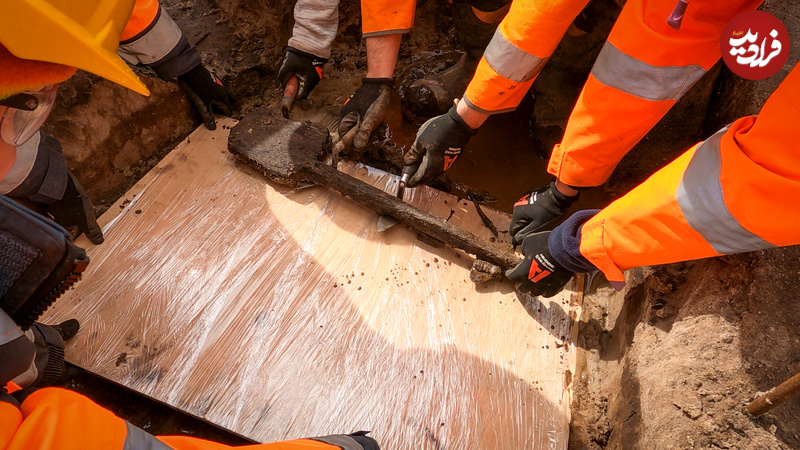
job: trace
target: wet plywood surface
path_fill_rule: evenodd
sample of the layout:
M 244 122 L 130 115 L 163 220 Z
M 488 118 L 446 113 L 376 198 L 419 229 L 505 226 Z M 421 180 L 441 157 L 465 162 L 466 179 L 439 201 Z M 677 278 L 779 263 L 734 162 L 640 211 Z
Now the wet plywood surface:
M 565 292 L 551 300 L 518 297 L 510 283 L 493 282 L 478 286 L 469 281 L 470 255 L 422 243 L 403 225 L 378 235 L 376 214 L 322 187 L 293 190 L 272 184 L 227 153 L 227 132 L 233 121 L 223 121 L 215 132 L 201 128 L 181 144 L 102 217 L 107 242 L 96 247 L 83 240 L 92 264 L 78 286 L 47 312 L 46 322 L 77 316 L 84 328 L 67 346 L 67 359 L 83 368 L 181 410 L 261 442 L 370 429 L 383 448 L 480 449 L 567 448 L 571 349 L 569 314 L 575 314 L 575 295 Z M 406 200 L 487 239 L 492 237 L 469 202 L 425 187 L 406 191 Z M 398 180 L 382 172 L 347 163 L 341 169 L 390 191 Z M 508 216 L 487 209 L 499 229 L 507 228 Z

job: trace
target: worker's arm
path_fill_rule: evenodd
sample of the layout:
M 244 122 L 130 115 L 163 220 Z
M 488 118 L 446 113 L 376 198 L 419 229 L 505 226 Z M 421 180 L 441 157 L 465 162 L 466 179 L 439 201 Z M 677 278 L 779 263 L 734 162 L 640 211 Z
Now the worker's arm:
M 290 40 L 277 75 L 284 89 L 292 77 L 296 77 L 298 82 L 297 100 L 306 98 L 323 77 L 324 65 L 330 57 L 332 43 L 337 33 L 338 23 L 338 6 L 339 0 L 300 0 L 295 4 L 294 15 L 295 22 Z
M 162 436 L 156 437 L 120 418 L 83 395 L 61 388 L 44 388 L 36 391 L 27 396 L 20 405 L 10 396 L 0 396 L 0 444 L 2 448 L 25 449 L 64 448 L 119 450 L 127 449 L 180 450 L 225 450 L 233 447 L 215 442 L 186 436 Z M 375 440 L 359 432 L 349 435 L 334 435 L 247 446 L 249 450 L 380 450 Z
M 218 112 L 225 115 L 230 115 L 235 99 L 230 89 L 218 78 L 206 69 L 198 52 L 188 41 L 182 31 L 165 10 L 161 8 L 157 0 L 136 0 L 132 14 L 120 38 L 119 55 L 131 64 L 142 64 L 153 68 L 160 78 L 170 81 L 177 81 L 186 92 L 200 113 L 206 126 L 210 129 L 215 129 L 214 113 Z
M 97 223 L 93 204 L 83 187 L 69 170 L 59 142 L 55 139 L 39 131 L 21 145 L 14 147 L 0 141 L 0 153 L 14 154 L 13 164 L 0 181 L 0 193 L 16 199 L 24 199 L 38 204 L 61 225 L 67 228 L 77 226 L 95 245 L 103 242 L 102 230 Z
M 362 84 L 352 95 L 341 110 L 338 132 L 342 147 L 354 146 L 357 150 L 363 150 L 368 143 L 370 135 L 383 121 L 388 105 L 402 34 L 412 30 L 416 0 L 363 0 L 361 4 L 362 22 L 362 35 L 366 38 L 367 56 L 367 75 L 362 80 Z
M 630 0 L 626 4 L 597 59 L 569 118 L 562 141 L 554 147 L 547 170 L 565 184 L 574 187 L 591 187 L 603 184 L 620 161 L 720 58 L 720 38 L 726 24 L 740 13 L 755 9 L 763 0 L 708 0 L 693 3 L 687 8 L 679 30 L 673 29 L 666 21 L 675 7 L 675 0 Z
M 599 212 L 579 212 L 554 230 L 546 243 L 559 266 L 572 272 L 587 272 L 597 267 L 611 281 L 624 281 L 622 271 L 633 267 L 671 263 L 708 257 L 800 244 L 800 208 L 796 205 L 800 190 L 800 155 L 797 151 L 795 121 L 788 118 L 800 117 L 800 70 L 796 66 L 764 105 L 759 115 L 741 118 L 685 153 L 626 195 Z M 537 271 L 520 268 L 515 281 L 521 282 L 520 276 L 530 275 Z M 541 251 L 541 247 L 525 252 L 533 254 Z
M 340 112 L 340 120 L 338 128 L 339 137 L 344 147 L 354 146 L 359 151 L 364 149 L 369 141 L 370 134 L 383 122 L 389 103 L 391 90 L 394 80 L 393 76 L 402 37 L 400 32 L 366 37 L 367 55 L 367 72 L 366 77 L 362 79 L 362 84 L 350 97 Z
M 551 55 L 575 18 L 586 5 L 589 0 L 514 0 L 511 5 L 509 12 L 501 22 L 496 33 L 487 47 L 464 96 L 465 103 L 461 108 L 469 107 L 476 111 L 486 114 L 492 114 L 514 110 L 519 104 L 548 59 Z M 473 128 L 480 124 L 472 120 L 467 120 Z
M 404 172 L 410 175 L 409 187 L 430 182 L 447 170 L 457 158 L 471 135 L 491 114 L 511 111 L 517 107 L 572 22 L 589 0 L 518 0 L 511 3 L 510 11 L 501 22 L 483 55 L 462 100 L 448 113 L 431 119 L 420 128 L 412 148 L 404 157 Z
M 338 8 L 339 0 L 298 0 L 294 9 L 294 18 L 295 22 L 292 35 L 288 42 L 288 46 L 326 60 L 330 58 L 331 50 L 331 45 L 337 33 L 338 23 Z

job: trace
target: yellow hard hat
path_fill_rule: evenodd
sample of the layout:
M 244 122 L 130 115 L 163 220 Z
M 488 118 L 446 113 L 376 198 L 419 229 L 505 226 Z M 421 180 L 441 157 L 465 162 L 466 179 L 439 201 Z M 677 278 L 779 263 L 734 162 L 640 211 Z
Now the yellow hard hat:
M 78 68 L 93 73 L 144 95 L 149 95 L 149 91 L 125 62 L 116 54 L 120 36 L 127 23 L 136 0 L 0 0 L 0 41 L 14 56 L 24 59 L 49 62 Z

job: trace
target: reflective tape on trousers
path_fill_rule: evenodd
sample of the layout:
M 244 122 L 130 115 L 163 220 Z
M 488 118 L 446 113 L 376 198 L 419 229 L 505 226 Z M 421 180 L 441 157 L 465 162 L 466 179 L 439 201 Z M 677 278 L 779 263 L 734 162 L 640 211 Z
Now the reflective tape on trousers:
M 592 74 L 600 82 L 605 85 L 644 99 L 654 101 L 673 100 L 678 101 L 707 71 L 698 65 L 678 66 L 653 66 L 623 52 L 607 41 L 600 53 L 592 70 Z
M 492 39 L 484 52 L 484 57 L 493 70 L 502 76 L 515 82 L 521 83 L 527 81 L 536 77 L 546 62 L 546 58 L 541 58 L 537 56 L 526 52 L 515 45 L 504 36 L 498 27 Z
M 148 433 L 141 429 L 127 422 L 126 423 L 126 438 L 123 446 L 123 450 L 171 450 L 171 448 Z
M 180 41 L 182 36 L 182 31 L 169 15 L 161 8 L 155 19 L 155 23 L 141 34 L 123 43 L 119 47 L 118 52 L 121 57 L 130 63 L 135 64 L 139 63 L 147 65 L 151 65 L 158 62 L 172 51 Z
M 721 173 L 721 163 L 720 140 L 727 127 L 711 137 L 697 148 L 683 175 L 676 192 L 677 202 L 689 225 L 703 237 L 719 254 L 731 254 L 759 250 L 775 247 L 750 231 L 746 230 L 730 212 L 725 204 L 724 195 L 720 179 Z

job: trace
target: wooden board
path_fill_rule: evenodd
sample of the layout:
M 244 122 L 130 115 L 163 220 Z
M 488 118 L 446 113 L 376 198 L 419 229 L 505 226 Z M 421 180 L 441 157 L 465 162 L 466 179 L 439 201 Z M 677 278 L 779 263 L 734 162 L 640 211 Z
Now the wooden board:
M 102 217 L 107 242 L 96 247 L 83 240 L 92 261 L 81 283 L 47 313 L 46 323 L 77 316 L 84 326 L 66 349 L 68 360 L 88 370 L 179 409 L 262 442 L 369 429 L 386 449 L 566 449 L 568 436 L 570 367 L 573 357 L 569 314 L 576 314 L 576 295 L 566 292 L 547 301 L 516 296 L 510 283 L 493 282 L 478 287 L 468 280 L 470 256 L 421 243 L 409 229 L 399 226 L 379 235 L 375 230 L 377 215 L 320 186 L 294 191 L 273 184 L 235 160 L 226 149 L 229 120 L 213 132 L 199 128 Z M 438 214 L 488 240 L 492 236 L 481 223 L 472 204 L 426 187 L 406 191 L 406 201 Z M 348 163 L 342 169 L 391 191 L 397 177 Z M 508 215 L 486 210 L 499 229 L 507 228 Z

